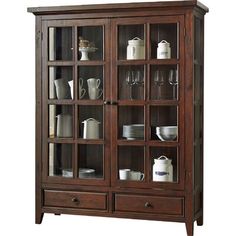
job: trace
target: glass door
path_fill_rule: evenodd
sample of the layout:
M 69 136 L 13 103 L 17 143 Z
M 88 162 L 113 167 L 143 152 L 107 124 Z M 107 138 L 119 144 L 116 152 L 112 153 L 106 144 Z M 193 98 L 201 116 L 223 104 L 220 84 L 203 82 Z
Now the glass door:
M 43 147 L 44 151 L 43 168 L 44 176 L 44 180 L 49 182 L 70 183 L 76 183 L 88 185 L 107 185 L 109 182 L 109 143 L 110 129 L 105 129 L 105 124 L 110 124 L 109 107 L 105 106 L 103 101 L 109 99 L 109 54 L 106 49 L 109 47 L 108 34 L 108 22 L 105 20 L 99 20 L 95 22 L 90 20 L 71 20 L 69 21 L 49 21 L 44 23 L 43 28 L 43 33 L 45 36 L 43 40 L 43 64 L 44 68 L 43 83 L 44 98 L 43 105 L 43 122 L 45 142 Z
M 114 65 L 113 72 L 114 77 L 113 81 L 112 100 L 115 105 L 112 109 L 114 119 L 113 120 L 112 151 L 115 155 L 112 159 L 112 181 L 113 185 L 127 186 L 134 187 L 138 186 L 147 187 L 160 187 L 176 189 L 183 187 L 183 179 L 184 173 L 183 162 L 183 139 L 184 135 L 183 122 L 183 88 L 184 84 L 183 51 L 183 16 L 169 17 L 161 17 L 151 17 L 144 19 L 117 19 L 112 22 L 113 34 L 112 42 L 116 52 L 113 56 Z

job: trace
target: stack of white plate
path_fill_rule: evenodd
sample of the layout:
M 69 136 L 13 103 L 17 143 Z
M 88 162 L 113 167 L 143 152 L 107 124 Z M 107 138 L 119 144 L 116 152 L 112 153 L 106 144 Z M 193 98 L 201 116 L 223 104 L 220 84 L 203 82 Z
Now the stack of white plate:
M 123 125 L 123 137 L 127 139 L 127 140 L 144 139 L 144 124 L 133 124 L 131 125 Z

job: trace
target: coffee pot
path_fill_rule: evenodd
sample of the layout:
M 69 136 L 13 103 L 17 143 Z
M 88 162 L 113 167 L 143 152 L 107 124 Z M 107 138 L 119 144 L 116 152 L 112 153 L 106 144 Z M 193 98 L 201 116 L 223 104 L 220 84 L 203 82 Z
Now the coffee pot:
M 100 122 L 93 118 L 89 118 L 85 120 L 82 123 L 84 124 L 83 133 L 83 138 L 86 139 L 99 139 L 99 126 Z

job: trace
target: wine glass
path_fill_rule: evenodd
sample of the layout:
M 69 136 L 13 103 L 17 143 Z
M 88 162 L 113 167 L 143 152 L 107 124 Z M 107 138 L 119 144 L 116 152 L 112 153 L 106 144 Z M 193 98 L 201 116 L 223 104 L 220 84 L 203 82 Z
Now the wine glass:
M 126 83 L 129 87 L 130 85 L 130 99 L 133 99 L 132 92 L 132 88 L 135 84 L 134 71 L 127 71 L 126 74 Z
M 176 87 L 178 83 L 178 75 L 177 70 L 173 69 L 172 68 L 169 72 L 169 83 L 173 88 L 173 99 L 176 99 Z
M 141 71 L 139 70 L 137 71 L 136 71 L 134 80 L 136 85 L 141 86 L 145 85 L 144 84 L 144 79 Z
M 158 86 L 158 93 L 157 95 L 158 99 L 161 99 L 161 86 L 165 85 L 164 84 L 164 71 L 158 70 L 156 72 L 155 70 L 154 77 L 154 84 Z

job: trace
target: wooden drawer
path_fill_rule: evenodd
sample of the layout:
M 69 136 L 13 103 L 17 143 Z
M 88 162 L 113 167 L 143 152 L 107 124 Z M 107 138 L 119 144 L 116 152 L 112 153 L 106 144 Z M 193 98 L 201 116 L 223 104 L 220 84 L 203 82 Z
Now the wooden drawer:
M 154 196 L 134 195 L 120 194 L 116 194 L 115 197 L 115 211 L 124 212 L 131 212 L 148 213 L 159 214 L 174 215 L 183 216 L 183 212 L 184 200 L 182 197 L 164 197 Z
M 85 209 L 106 210 L 107 208 L 107 194 L 105 193 L 80 192 L 72 191 L 61 191 L 45 190 L 44 193 L 44 205 L 47 206 L 61 207 L 74 208 Z

